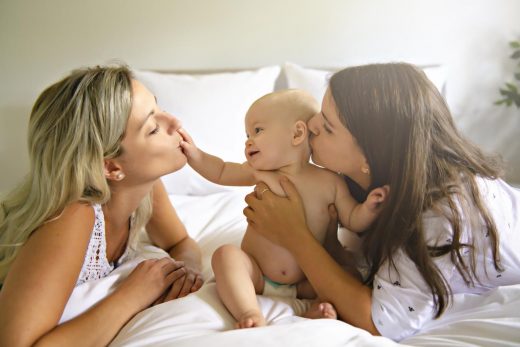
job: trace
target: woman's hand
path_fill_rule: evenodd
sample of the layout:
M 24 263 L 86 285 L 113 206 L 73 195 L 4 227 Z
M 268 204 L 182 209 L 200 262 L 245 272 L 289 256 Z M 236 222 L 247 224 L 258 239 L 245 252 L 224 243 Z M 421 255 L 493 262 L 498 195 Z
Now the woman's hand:
M 184 266 L 185 274 L 181 277 L 174 281 L 170 288 L 165 291 L 162 296 L 157 299 L 153 304 L 157 304 L 187 296 L 189 294 L 195 292 L 200 289 L 203 283 L 203 278 L 199 269 L 195 266 L 186 265 Z
M 145 260 L 138 264 L 134 270 L 130 274 L 122 283 L 117 290 L 128 292 L 131 297 L 131 302 L 137 303 L 140 310 L 147 308 L 155 301 L 175 282 L 186 275 L 186 269 L 183 262 L 175 261 L 169 257 L 165 257 L 160 259 L 151 259 Z
M 271 241 L 287 248 L 297 243 L 298 240 L 302 233 L 310 233 L 307 226 L 304 208 L 300 196 L 293 183 L 285 177 L 280 180 L 280 184 L 288 197 L 281 197 L 271 192 L 266 184 L 260 181 L 255 188 L 255 192 L 246 195 L 245 200 L 248 205 L 243 212 L 247 219 L 249 226 L 257 232 Z

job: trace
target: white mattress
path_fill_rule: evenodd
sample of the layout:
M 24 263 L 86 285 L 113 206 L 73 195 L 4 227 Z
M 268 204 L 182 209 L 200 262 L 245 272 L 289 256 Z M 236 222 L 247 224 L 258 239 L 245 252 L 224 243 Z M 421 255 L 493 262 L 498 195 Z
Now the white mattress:
M 295 299 L 286 299 L 258 296 L 259 303 L 269 323 L 268 327 L 239 330 L 232 330 L 234 321 L 220 301 L 216 291 L 210 264 L 211 254 L 219 246 L 226 243 L 239 244 L 247 224 L 241 210 L 246 206 L 243 199 L 249 188 L 201 196 L 170 195 L 171 200 L 192 237 L 198 241 L 204 254 L 203 262 L 204 286 L 197 292 L 183 298 L 152 307 L 140 313 L 127 323 L 112 342 L 111 346 L 280 346 L 288 347 L 315 346 L 392 346 L 396 345 L 431 346 L 520 346 L 520 285 L 501 287 L 485 296 L 461 295 L 455 297 L 453 306 L 443 317 L 428 324 L 422 331 L 398 344 L 383 337 L 375 337 L 362 330 L 339 321 L 323 319 L 310 320 L 296 316 L 305 308 L 306 302 Z M 142 243 L 137 257 L 117 269 L 106 278 L 94 282 L 86 283 L 76 288 L 65 310 L 62 321 L 68 320 L 86 309 L 109 293 L 120 278 L 125 275 L 143 258 L 163 256 L 162 251 L 152 246 Z

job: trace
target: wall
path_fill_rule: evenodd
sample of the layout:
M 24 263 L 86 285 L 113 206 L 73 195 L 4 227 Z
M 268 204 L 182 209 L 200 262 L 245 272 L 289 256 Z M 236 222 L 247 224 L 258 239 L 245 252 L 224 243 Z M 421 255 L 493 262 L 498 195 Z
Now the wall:
M 31 105 L 42 89 L 76 67 L 109 62 L 114 59 L 122 60 L 136 68 L 175 69 L 250 68 L 290 61 L 311 67 L 333 67 L 383 61 L 407 61 L 418 64 L 445 64 L 448 71 L 448 100 L 458 123 L 462 125 L 468 136 L 488 150 L 501 152 L 512 168 L 507 177 L 511 182 L 520 182 L 519 152 L 520 111 L 513 109 L 500 108 L 491 105 L 498 96 L 497 90 L 512 73 L 514 66 L 509 58 L 508 42 L 520 36 L 520 0 L 442 0 L 434 1 L 412 0 L 324 0 L 320 1 L 304 0 L 219 0 L 164 0 L 142 1 L 135 0 L 87 1 L 57 0 L 36 1 L 22 0 L 0 0 L 0 166 L 0 194 L 8 191 L 28 169 L 26 149 L 26 126 Z

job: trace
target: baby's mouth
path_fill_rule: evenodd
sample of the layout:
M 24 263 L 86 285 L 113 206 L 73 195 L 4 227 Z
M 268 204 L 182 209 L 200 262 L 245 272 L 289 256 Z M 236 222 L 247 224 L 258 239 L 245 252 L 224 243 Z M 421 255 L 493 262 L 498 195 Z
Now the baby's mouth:
M 258 151 L 251 151 L 247 154 L 251 157 L 254 156 L 256 154 L 260 152 Z

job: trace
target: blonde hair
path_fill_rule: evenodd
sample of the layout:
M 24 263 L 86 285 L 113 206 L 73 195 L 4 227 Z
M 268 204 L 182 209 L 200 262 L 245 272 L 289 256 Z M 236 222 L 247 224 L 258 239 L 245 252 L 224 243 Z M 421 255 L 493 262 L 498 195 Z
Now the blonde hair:
M 289 119 L 294 121 L 301 120 L 306 122 L 316 114 L 320 109 L 319 105 L 315 98 L 303 90 L 295 89 L 286 89 L 273 92 L 265 95 L 258 99 L 251 105 L 250 109 L 257 105 L 267 103 L 272 106 L 282 108 L 288 111 L 284 116 L 290 117 Z
M 32 233 L 43 224 L 59 217 L 67 205 L 78 201 L 90 204 L 104 204 L 110 199 L 111 191 L 104 173 L 104 160 L 118 157 L 122 152 L 121 144 L 131 110 L 132 100 L 131 84 L 132 74 L 126 65 L 86 68 L 73 71 L 68 76 L 45 89 L 37 99 L 33 107 L 29 121 L 28 140 L 30 171 L 21 184 L 8 194 L 0 204 L 0 284 L 3 282 L 18 251 Z M 151 213 L 151 198 L 147 196 L 134 214 L 130 239 L 130 243 L 134 243 L 136 231 L 146 223 Z

